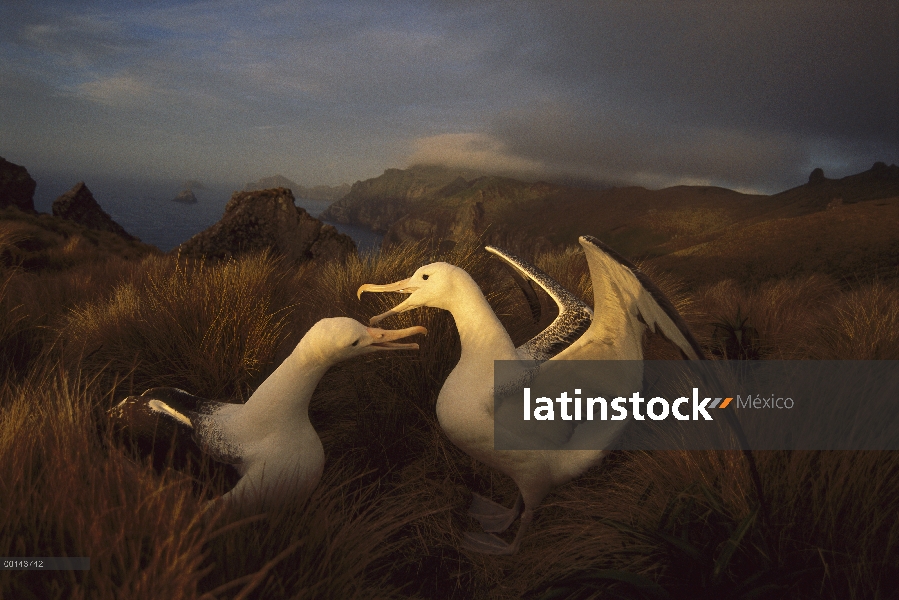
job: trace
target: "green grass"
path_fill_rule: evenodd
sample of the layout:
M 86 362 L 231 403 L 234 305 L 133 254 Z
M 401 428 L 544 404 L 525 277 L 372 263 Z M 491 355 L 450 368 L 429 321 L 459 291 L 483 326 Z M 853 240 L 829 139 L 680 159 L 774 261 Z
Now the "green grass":
M 475 525 L 466 515 L 471 490 L 511 503 L 517 492 L 512 482 L 462 453 L 445 438 L 435 420 L 434 401 L 460 350 L 449 313 L 431 309 L 410 311 L 383 323 L 392 329 L 422 323 L 429 331 L 418 352 L 376 353 L 335 367 L 324 377 L 311 401 L 310 416 L 326 448 L 327 464 L 321 485 L 306 503 L 260 515 L 217 514 L 200 517 L 203 503 L 226 489 L 209 465 L 159 471 L 113 437 L 104 411 L 127 394 L 157 385 L 174 385 L 207 397 L 244 399 L 281 361 L 316 320 L 343 314 L 363 321 L 397 303 L 399 296 L 354 293 L 363 282 L 386 283 L 407 277 L 418 267 L 439 258 L 466 268 L 478 282 L 515 340 L 521 342 L 538 331 L 518 289 L 476 240 L 467 240 L 441 256 L 427 242 L 319 266 L 294 266 L 262 254 L 214 264 L 157 256 L 77 265 L 62 271 L 31 272 L 8 264 L 0 273 L 0 355 L 6 363 L 0 402 L 0 556 L 91 556 L 91 571 L 45 573 L 0 571 L 1 598 L 520 598 L 610 597 L 721 598 L 763 592 L 762 598 L 885 598 L 894 593 L 891 576 L 899 571 L 899 455 L 887 452 L 756 452 L 771 516 L 761 520 L 744 458 L 733 452 L 621 452 L 548 496 L 517 556 L 473 556 L 461 548 L 461 533 Z M 737 315 L 756 330 L 760 358 L 899 358 L 899 287 L 883 282 L 850 286 L 835 278 L 817 275 L 747 286 L 730 280 L 708 281 L 686 294 L 676 278 L 649 263 L 650 276 L 670 295 L 707 349 L 714 347 L 714 322 Z M 589 302 L 592 297 L 585 259 L 578 251 L 528 257 Z M 649 338 L 650 358 L 666 358 L 666 344 Z

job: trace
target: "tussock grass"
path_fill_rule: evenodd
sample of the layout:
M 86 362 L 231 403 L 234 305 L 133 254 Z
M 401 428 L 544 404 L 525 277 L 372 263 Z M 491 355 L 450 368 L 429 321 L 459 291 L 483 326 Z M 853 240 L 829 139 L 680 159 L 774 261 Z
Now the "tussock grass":
M 471 489 L 510 504 L 516 494 L 514 483 L 460 452 L 439 430 L 433 404 L 459 353 L 458 335 L 447 312 L 421 308 L 383 321 L 383 327 L 427 326 L 420 350 L 376 353 L 336 366 L 327 373 L 312 398 L 310 415 L 327 451 L 324 481 L 303 506 L 277 508 L 264 515 L 202 514 L 204 501 L 224 491 L 223 481 L 200 468 L 157 470 L 112 439 L 104 411 L 126 394 L 157 385 L 174 385 L 203 396 L 239 400 L 249 395 L 319 318 L 343 315 L 365 321 L 402 301 L 402 295 L 371 294 L 355 299 L 359 284 L 393 282 L 438 259 L 469 270 L 518 344 L 539 330 L 513 281 L 473 238 L 443 253 L 424 243 L 321 265 L 295 267 L 263 254 L 211 265 L 162 256 L 38 274 L 10 268 L 1 273 L 0 302 L 22 312 L 4 311 L 1 327 L 31 344 L 25 369 L 6 376 L 0 396 L 0 555 L 91 556 L 92 571 L 43 573 L 0 571 L 0 597 L 31 598 L 449 598 L 641 597 L 635 582 L 653 586 L 658 598 L 737 597 L 748 590 L 783 598 L 866 598 L 891 595 L 890 577 L 899 570 L 899 457 L 887 452 L 756 452 L 771 513 L 770 522 L 761 522 L 743 456 L 732 452 L 618 452 L 580 478 L 552 492 L 541 508 L 517 557 L 472 556 L 460 547 L 461 531 L 478 528 L 466 514 Z M 740 311 L 758 331 L 763 358 L 895 358 L 899 290 L 881 283 L 846 290 L 823 276 L 778 281 L 747 289 L 725 280 L 685 296 L 678 281 L 650 270 L 649 275 L 672 299 L 709 350 L 714 320 Z M 589 274 L 580 251 L 527 257 L 592 305 Z
M 46 214 L 29 214 L 12 207 L 0 208 L 0 231 L 4 230 L 14 235 L 14 239 L 3 247 L 3 233 L 0 233 L 0 264 L 12 264 L 33 272 L 64 271 L 94 263 L 101 263 L 111 259 L 139 260 L 142 256 L 159 255 L 159 250 L 152 246 L 136 241 L 130 241 L 110 232 L 92 230 L 71 221 Z
M 0 554 L 7 556 L 90 556 L 91 570 L 66 572 L 0 571 L 0 592 L 5 597 L 28 598 L 193 598 L 201 573 L 203 535 L 199 500 L 192 496 L 189 483 L 176 473 L 159 477 L 113 448 L 104 448 L 93 427 L 91 405 L 99 400 L 62 376 L 41 379 L 21 387 L 4 386 L 3 393 L 9 399 L 0 413 L 0 470 L 0 493 L 4 498 L 0 528 Z
M 291 298 L 277 295 L 279 274 L 276 260 L 265 254 L 241 260 L 212 265 L 169 257 L 147 259 L 140 273 L 116 286 L 108 299 L 75 307 L 69 313 L 60 329 L 58 343 L 65 368 L 94 376 L 102 372 L 98 382 L 107 387 L 116 379 L 128 378 L 129 390 L 170 384 L 210 398 L 225 398 L 248 393 L 251 385 L 261 383 L 264 368 L 271 363 L 280 343 L 287 313 L 293 309 Z
M 834 304 L 833 308 L 822 317 L 811 354 L 815 359 L 841 359 L 878 360 L 899 358 L 899 287 L 886 285 L 882 282 L 876 281 L 841 295 Z
M 38 274 L 16 267 L 0 269 L 0 349 L 0 375 L 21 379 L 33 368 L 40 355 L 52 345 L 69 310 L 88 303 L 95 303 L 108 296 L 118 282 L 134 275 L 142 263 L 116 258 L 111 258 L 97 263 L 85 263 L 66 271 L 51 271 Z
M 815 331 L 826 314 L 833 311 L 832 303 L 841 292 L 835 280 L 822 275 L 812 275 L 803 278 L 773 281 L 748 289 L 729 279 L 722 280 L 699 291 L 696 299 L 696 313 L 687 318 L 695 324 L 694 331 L 700 341 L 710 347 L 714 346 L 713 340 L 714 328 L 711 323 L 735 319 L 737 313 L 748 318 L 748 323 L 759 332 L 761 358 L 776 359 L 794 359 L 809 358 L 811 345 L 815 343 L 814 339 Z

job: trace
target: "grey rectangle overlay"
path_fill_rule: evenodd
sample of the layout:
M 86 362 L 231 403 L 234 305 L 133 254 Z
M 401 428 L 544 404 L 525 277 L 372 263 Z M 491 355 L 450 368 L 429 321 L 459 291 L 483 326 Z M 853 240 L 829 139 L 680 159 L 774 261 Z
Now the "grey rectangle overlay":
M 2 557 L 0 560 L 0 570 L 90 570 L 90 557 Z
M 494 447 L 498 450 L 601 450 L 708 450 L 746 448 L 754 450 L 899 450 L 899 361 L 549 361 L 539 365 L 515 361 L 494 361 Z M 737 428 L 745 432 L 746 445 L 740 443 Z

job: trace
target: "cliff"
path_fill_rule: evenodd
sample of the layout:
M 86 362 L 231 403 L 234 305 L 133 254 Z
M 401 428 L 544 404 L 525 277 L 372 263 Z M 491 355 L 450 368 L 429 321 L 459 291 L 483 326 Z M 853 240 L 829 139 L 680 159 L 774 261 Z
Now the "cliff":
M 335 228 L 312 217 L 302 208 L 296 206 L 294 197 L 290 190 L 284 187 L 248 192 L 235 192 L 226 206 L 222 219 L 213 226 L 189 239 L 173 251 L 188 256 L 201 256 L 211 259 L 225 259 L 237 255 L 266 249 L 299 263 L 314 259 L 322 260 L 339 259 L 356 251 L 354 242 L 348 236 L 338 233 Z
M 491 243 L 527 253 L 560 249 L 577 244 L 577 236 L 586 233 L 596 235 L 626 255 L 641 257 L 661 256 L 713 241 L 764 221 L 795 217 L 821 211 L 845 202 L 849 204 L 899 195 L 899 167 L 876 163 L 871 170 L 832 181 L 817 169 L 808 183 L 775 195 L 746 194 L 712 186 L 677 186 L 656 191 L 634 186 L 608 189 L 586 189 L 545 182 L 528 183 L 504 177 L 486 176 L 467 179 L 456 172 L 442 167 L 419 167 L 387 170 L 382 176 L 355 184 L 349 194 L 326 211 L 322 218 L 365 226 L 385 233 L 384 247 L 424 239 L 455 240 L 472 233 Z
M 13 206 L 23 211 L 34 212 L 33 198 L 36 187 L 36 182 L 29 174 L 25 167 L 11 163 L 0 156 L 0 207 Z
M 388 169 L 381 176 L 363 181 L 357 181 L 346 195 L 323 212 L 320 218 L 330 221 L 361 226 L 379 233 L 386 233 L 392 225 L 412 212 L 448 186 L 466 186 L 468 180 L 476 176 L 474 172 L 438 166 L 417 166 L 407 169 Z

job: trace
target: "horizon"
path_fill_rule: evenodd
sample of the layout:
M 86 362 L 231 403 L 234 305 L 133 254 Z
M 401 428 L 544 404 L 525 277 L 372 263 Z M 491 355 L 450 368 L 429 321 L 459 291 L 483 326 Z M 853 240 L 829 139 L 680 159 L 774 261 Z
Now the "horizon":
M 501 3 L 367 3 L 266 1 L 249 8 L 230 2 L 171 1 L 133 4 L 44 1 L 5 3 L 0 10 L 0 104 L 14 109 L 0 112 L 0 155 L 38 175 L 73 176 L 88 182 L 92 177 L 161 182 L 195 180 L 215 186 L 242 185 L 278 173 L 303 186 L 350 184 L 417 163 L 440 164 L 527 179 L 661 188 L 676 185 L 713 185 L 745 192 L 773 194 L 805 183 L 815 167 L 832 180 L 869 169 L 876 162 L 899 163 L 899 5 L 888 2 L 845 3 L 829 1 L 726 7 L 700 2 L 683 5 L 610 3 L 518 4 L 513 14 Z

